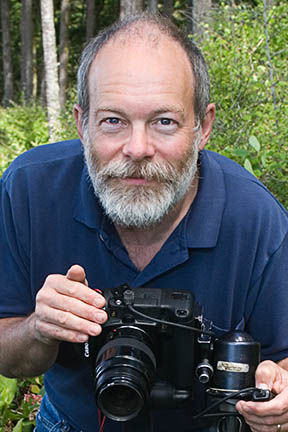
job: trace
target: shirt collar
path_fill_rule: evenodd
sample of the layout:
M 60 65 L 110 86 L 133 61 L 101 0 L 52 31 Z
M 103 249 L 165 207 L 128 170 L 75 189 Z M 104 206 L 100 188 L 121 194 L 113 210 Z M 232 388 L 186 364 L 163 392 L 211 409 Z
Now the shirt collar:
M 75 203 L 74 218 L 78 221 L 84 224 L 90 228 L 97 229 L 100 227 L 103 216 L 103 211 L 98 199 L 95 195 L 94 191 L 93 186 L 89 177 L 88 171 L 86 163 L 83 168 L 82 174 L 80 180 L 80 185 L 79 189 L 76 194 Z
M 200 155 L 200 176 L 197 194 L 186 217 L 186 232 L 187 246 L 191 248 L 206 248 L 216 246 L 217 241 L 221 226 L 222 219 L 225 206 L 226 197 L 224 177 L 221 167 L 213 157 L 213 153 L 208 151 L 202 151 Z
M 187 247 L 194 248 L 204 248 L 213 247 L 216 245 L 220 229 L 226 199 L 224 178 L 222 170 L 218 163 L 213 157 L 213 153 L 208 151 L 202 151 L 200 157 L 200 176 L 197 194 L 189 211 L 183 222 L 185 225 Z M 77 194 L 74 215 L 75 219 L 91 228 L 100 230 L 103 225 L 104 213 L 100 204 L 94 193 L 93 187 L 89 178 L 87 167 L 85 165 L 81 176 L 79 192 Z

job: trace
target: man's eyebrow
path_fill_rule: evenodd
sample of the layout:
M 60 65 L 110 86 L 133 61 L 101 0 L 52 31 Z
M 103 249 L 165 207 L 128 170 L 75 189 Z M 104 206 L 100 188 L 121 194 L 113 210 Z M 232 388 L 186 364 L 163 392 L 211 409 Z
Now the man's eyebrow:
M 105 107 L 100 107 L 96 109 L 95 109 L 93 113 L 95 117 L 100 113 L 103 112 L 108 112 L 116 114 L 123 116 L 125 115 L 125 112 L 122 110 L 118 108 L 112 107 L 107 107 L 103 106 Z
M 185 115 L 185 111 L 179 107 L 169 106 L 170 107 L 165 107 L 158 110 L 154 111 L 153 116 L 169 114 L 170 113 L 179 115 L 181 119 L 181 121 L 184 121 L 186 116 Z
M 162 115 L 167 113 L 180 114 L 184 119 L 184 110 L 179 107 L 179 106 L 168 105 L 166 106 L 162 106 L 154 110 L 153 110 L 149 113 L 149 117 L 153 117 L 158 115 Z M 93 113 L 95 117 L 100 113 L 109 113 L 116 114 L 122 116 L 128 115 L 127 114 L 127 113 L 119 108 L 120 107 L 106 106 L 101 106 L 103 107 L 96 108 Z

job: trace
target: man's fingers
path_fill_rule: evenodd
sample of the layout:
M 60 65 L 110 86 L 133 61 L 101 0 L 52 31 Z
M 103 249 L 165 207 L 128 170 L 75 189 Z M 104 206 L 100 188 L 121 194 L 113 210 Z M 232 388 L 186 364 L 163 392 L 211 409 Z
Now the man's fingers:
M 74 298 L 65 296 L 62 303 L 62 308 L 59 307 L 59 300 L 56 296 L 50 298 L 49 305 L 48 303 L 40 305 L 38 309 L 38 314 L 41 313 L 41 318 L 45 321 L 51 320 L 56 323 L 64 327 L 68 326 L 70 322 L 68 319 L 69 314 L 73 315 L 75 319 L 79 317 L 88 322 L 95 322 L 99 324 L 103 324 L 106 320 L 107 316 L 106 312 L 102 310 Z M 78 324 L 75 324 L 75 329 L 77 329 Z
M 288 430 L 288 414 L 287 407 L 288 393 L 288 389 L 285 388 L 282 393 L 278 395 L 270 401 L 264 402 L 249 402 L 239 401 L 236 406 L 236 409 L 244 416 L 245 420 L 250 426 L 253 432 L 269 432 L 276 431 L 277 425 L 281 423 L 283 432 Z M 287 424 L 287 430 L 285 427 Z
M 85 271 L 81 266 L 75 265 L 68 270 L 67 275 L 49 275 L 41 289 L 37 294 L 36 299 L 35 317 L 36 321 L 35 328 L 39 338 L 43 338 L 69 341 L 74 342 L 83 342 L 87 340 L 88 336 L 97 336 L 102 331 L 101 326 L 107 319 L 107 313 L 102 309 L 105 304 L 105 299 L 102 295 L 86 286 L 85 280 Z
M 87 319 L 85 315 L 85 304 L 83 311 L 83 317 L 80 316 L 68 311 L 52 308 L 46 305 L 42 305 L 36 317 L 36 323 L 35 328 L 38 333 L 47 338 L 60 340 L 64 340 L 72 342 L 83 342 L 87 340 L 88 336 L 98 336 L 101 332 L 102 328 L 100 324 L 106 320 L 107 316 L 104 311 L 99 311 L 95 308 L 90 307 L 91 310 L 89 311 L 91 320 Z
M 50 322 L 40 321 L 37 320 L 35 326 L 36 330 L 40 336 L 40 340 L 42 340 L 45 334 L 44 340 L 48 338 L 52 340 L 65 341 L 75 343 L 82 343 L 87 341 L 89 336 L 87 333 L 81 333 L 81 331 L 73 330 L 67 328 L 63 328 Z M 101 332 L 101 326 L 98 326 L 98 334 L 102 333 Z
M 58 293 L 68 297 L 72 297 L 94 306 L 97 308 L 101 308 L 105 306 L 105 300 L 103 296 L 85 285 L 81 282 L 68 279 L 67 276 L 57 275 L 49 275 L 46 279 L 45 286 L 45 290 L 43 289 L 39 291 L 37 296 L 39 301 L 41 298 L 41 301 L 55 307 L 61 308 L 65 305 L 67 298 L 61 298 L 61 300 L 52 293 L 56 291 Z

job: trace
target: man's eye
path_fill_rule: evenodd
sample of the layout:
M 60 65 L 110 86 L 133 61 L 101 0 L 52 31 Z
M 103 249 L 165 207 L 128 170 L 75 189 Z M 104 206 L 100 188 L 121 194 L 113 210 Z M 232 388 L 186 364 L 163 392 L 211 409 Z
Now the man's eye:
M 118 118 L 116 118 L 112 117 L 114 118 L 109 118 L 105 119 L 105 121 L 106 123 L 116 125 L 120 123 L 120 119 Z
M 161 125 L 165 126 L 169 126 L 175 123 L 172 119 L 166 118 L 162 118 L 159 120 Z
M 178 123 L 174 120 L 170 118 L 166 118 L 162 117 L 164 118 L 159 118 L 155 120 L 154 125 L 155 128 L 158 132 L 168 134 L 172 134 L 176 132 L 178 128 Z
M 109 133 L 118 132 L 122 130 L 125 126 L 125 124 L 120 118 L 114 117 L 110 117 L 106 118 L 103 118 L 100 122 L 101 131 Z

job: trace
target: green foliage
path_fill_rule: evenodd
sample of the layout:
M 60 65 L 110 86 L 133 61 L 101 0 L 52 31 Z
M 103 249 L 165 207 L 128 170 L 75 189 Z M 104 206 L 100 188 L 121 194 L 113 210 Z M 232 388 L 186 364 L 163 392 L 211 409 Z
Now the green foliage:
M 38 145 L 48 143 L 48 127 L 46 113 L 44 108 L 39 104 L 35 103 L 30 105 L 14 105 L 5 109 L 0 106 L 0 175 L 8 166 L 16 156 Z M 61 116 L 61 139 L 76 138 L 77 132 L 72 114 L 73 110 L 73 104 L 77 98 L 75 89 L 71 94 L 70 100 Z
M 42 377 L 20 381 L 15 379 L 9 379 L 0 375 L 0 432 L 28 432 L 32 431 L 35 425 L 35 417 L 40 405 L 41 400 L 43 393 L 43 381 Z
M 0 164 L 0 171 L 2 172 L 16 156 L 33 147 L 48 141 L 48 132 L 46 120 L 46 115 L 44 109 L 40 106 L 36 104 L 30 105 L 14 105 L 5 109 L 0 106 L 0 149 L 1 153 Z
M 232 7 L 224 4 L 216 11 L 213 20 L 213 25 L 206 28 L 204 39 L 201 43 L 204 54 L 208 62 L 211 80 L 211 100 L 216 102 L 217 115 L 213 134 L 208 148 L 219 152 L 235 160 L 257 176 L 278 198 L 288 208 L 288 193 L 286 185 L 288 173 L 288 130 L 287 126 L 288 108 L 287 100 L 288 84 L 287 56 L 288 52 L 288 22 L 287 5 L 283 2 L 269 11 L 267 28 L 269 36 L 268 45 L 265 39 L 263 11 L 263 5 L 260 1 L 258 6 L 254 8 L 241 5 Z M 276 99 L 273 103 L 272 96 L 272 87 L 275 91 Z M 268 47 L 271 57 L 271 64 L 268 60 Z M 273 75 L 273 81 L 271 77 L 271 71 Z

